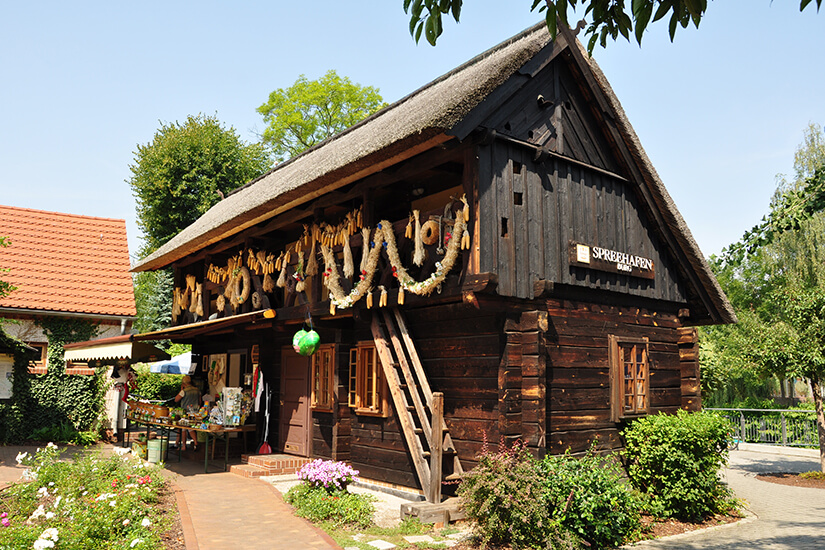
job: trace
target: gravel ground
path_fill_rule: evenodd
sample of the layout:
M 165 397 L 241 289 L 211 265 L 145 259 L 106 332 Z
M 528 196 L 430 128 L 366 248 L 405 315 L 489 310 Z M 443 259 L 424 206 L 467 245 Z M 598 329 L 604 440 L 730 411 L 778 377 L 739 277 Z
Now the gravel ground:
M 351 485 L 348 489 L 351 493 L 367 494 L 371 495 L 377 499 L 374 503 L 376 510 L 374 520 L 378 526 L 391 528 L 397 526 L 400 522 L 400 508 L 402 504 L 410 502 L 410 500 L 361 486 Z M 297 475 L 292 474 L 290 475 L 268 476 L 261 477 L 260 479 L 273 485 L 281 494 L 285 495 L 288 490 L 294 486 L 300 483 Z

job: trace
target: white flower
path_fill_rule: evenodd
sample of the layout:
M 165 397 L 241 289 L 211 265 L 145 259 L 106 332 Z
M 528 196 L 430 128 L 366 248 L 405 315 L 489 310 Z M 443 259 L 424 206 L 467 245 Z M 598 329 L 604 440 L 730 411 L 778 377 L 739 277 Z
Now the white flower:
M 37 491 L 38 498 L 39 497 L 43 497 L 48 495 L 49 493 L 47 487 L 43 486 L 45 487 L 40 487 Z
M 131 452 L 132 451 L 128 448 L 118 447 L 114 449 L 114 451 L 117 455 L 122 456 L 127 454 Z
M 109 502 L 109 506 L 111 507 L 115 507 L 116 506 L 116 502 L 117 501 L 113 500 Z
M 144 527 L 148 527 L 152 524 L 149 518 L 144 518 L 141 523 L 142 526 Z
M 52 512 L 50 511 L 45 513 L 45 517 L 48 521 L 49 520 L 53 518 L 55 514 Z
M 122 523 L 124 527 L 125 526 L 128 526 L 130 524 L 130 520 L 128 519 L 124 519 Z
M 84 496 L 88 495 L 88 491 L 84 491 L 82 494 L 82 496 Z
M 52 487 L 56 484 L 53 482 L 49 482 L 48 485 L 50 487 Z
M 59 505 L 63 497 L 59 495 L 55 501 L 54 508 L 56 509 Z
M 41 539 L 37 539 L 33 545 L 34 550 L 44 550 L 48 548 L 54 548 L 55 544 L 53 541 L 49 540 Z
M 39 537 L 45 539 L 50 539 L 54 541 L 58 541 L 59 539 L 58 532 L 57 528 L 47 528 Z
M 16 460 L 18 464 L 20 464 L 30 456 L 27 452 L 22 452 L 17 455 Z
M 45 515 L 45 510 L 43 505 L 41 504 L 32 514 L 29 519 L 29 521 L 32 521 L 40 517 Z
M 47 448 L 51 448 L 56 449 L 58 448 L 58 446 L 52 442 L 50 442 L 47 444 Z
M 132 540 L 130 544 L 130 548 L 133 548 L 139 544 L 143 544 L 143 540 L 139 538 L 135 538 L 137 539 Z

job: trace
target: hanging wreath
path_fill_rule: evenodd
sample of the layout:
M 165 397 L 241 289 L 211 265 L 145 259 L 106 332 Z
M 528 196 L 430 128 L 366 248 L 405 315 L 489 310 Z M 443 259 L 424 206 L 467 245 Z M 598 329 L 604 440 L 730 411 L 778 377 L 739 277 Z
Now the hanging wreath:
M 334 253 L 331 248 L 322 244 L 321 249 L 326 269 L 324 273 L 326 284 L 330 292 L 331 310 L 349 308 L 366 295 L 370 306 L 372 282 L 377 270 L 378 261 L 382 248 L 386 249 L 394 275 L 399 280 L 401 304 L 403 301 L 403 291 L 408 291 L 421 296 L 428 296 L 441 285 L 455 264 L 460 250 L 466 244 L 469 248 L 469 239 L 464 237 L 466 230 L 466 221 L 469 217 L 469 206 L 463 198 L 464 208 L 456 220 L 453 229 L 454 233 L 463 237 L 449 240 L 444 258 L 435 264 L 435 271 L 425 280 L 417 281 L 411 277 L 401 262 L 392 226 L 388 221 L 382 220 L 377 226 L 371 241 L 364 240 L 363 247 L 370 247 L 359 281 L 347 295 L 340 286 L 340 276 Z M 386 305 L 386 290 L 382 289 L 379 305 Z

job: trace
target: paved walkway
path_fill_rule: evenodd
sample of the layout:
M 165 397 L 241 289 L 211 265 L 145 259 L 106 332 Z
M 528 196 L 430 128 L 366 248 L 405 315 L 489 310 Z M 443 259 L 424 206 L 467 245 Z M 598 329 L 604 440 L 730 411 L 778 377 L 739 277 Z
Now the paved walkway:
M 718 550 L 822 550 L 825 546 L 825 490 L 820 489 L 792 487 L 758 480 L 754 475 L 761 473 L 819 471 L 819 458 L 799 456 L 790 456 L 742 450 L 730 452 L 730 465 L 726 472 L 726 480 L 738 497 L 746 501 L 750 510 L 756 516 L 733 524 L 635 545 L 646 550 L 674 549 L 687 550 L 713 549 Z
M 203 462 L 186 460 L 179 463 L 173 461 L 167 465 L 171 478 L 179 489 L 177 496 L 187 550 L 224 550 L 242 548 L 250 550 L 341 550 L 331 538 L 305 520 L 295 517 L 274 486 L 262 481 L 222 472 L 203 473 Z M 16 464 L 16 455 L 23 450 L 34 452 L 34 447 L 0 447 L 0 486 L 18 480 L 25 469 Z

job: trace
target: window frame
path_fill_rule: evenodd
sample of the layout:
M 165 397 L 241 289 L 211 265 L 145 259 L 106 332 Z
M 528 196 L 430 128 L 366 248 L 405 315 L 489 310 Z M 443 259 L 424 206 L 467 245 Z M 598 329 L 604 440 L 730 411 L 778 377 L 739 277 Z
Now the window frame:
M 311 396 L 310 403 L 312 412 L 333 412 L 336 400 L 335 379 L 337 348 L 337 344 L 326 344 L 320 346 L 312 356 L 311 363 Z
M 650 374 L 651 366 L 648 337 L 627 337 L 608 335 L 611 393 L 611 413 L 612 421 L 617 422 L 622 420 L 642 417 L 650 414 Z M 634 375 L 631 379 L 625 377 L 625 364 L 623 351 L 630 348 Z M 626 397 L 631 397 L 633 405 L 629 408 L 624 405 Z M 641 345 L 642 359 L 641 366 L 636 358 Z M 629 380 L 632 386 L 631 393 L 627 392 L 627 384 Z M 638 391 L 640 382 L 643 382 L 642 392 Z M 639 406 L 639 397 L 642 397 L 642 405 Z M 639 372 L 644 376 L 639 378 Z
M 350 349 L 349 356 L 348 387 L 348 395 L 347 404 L 358 415 L 381 417 L 388 417 L 390 412 L 389 401 L 389 389 L 384 374 L 382 365 L 374 341 L 366 341 L 358 343 Z
M 48 343 L 40 342 L 24 342 L 29 346 L 40 350 L 41 354 L 39 361 L 30 361 L 28 367 L 28 372 L 31 374 L 45 374 L 48 370 Z

